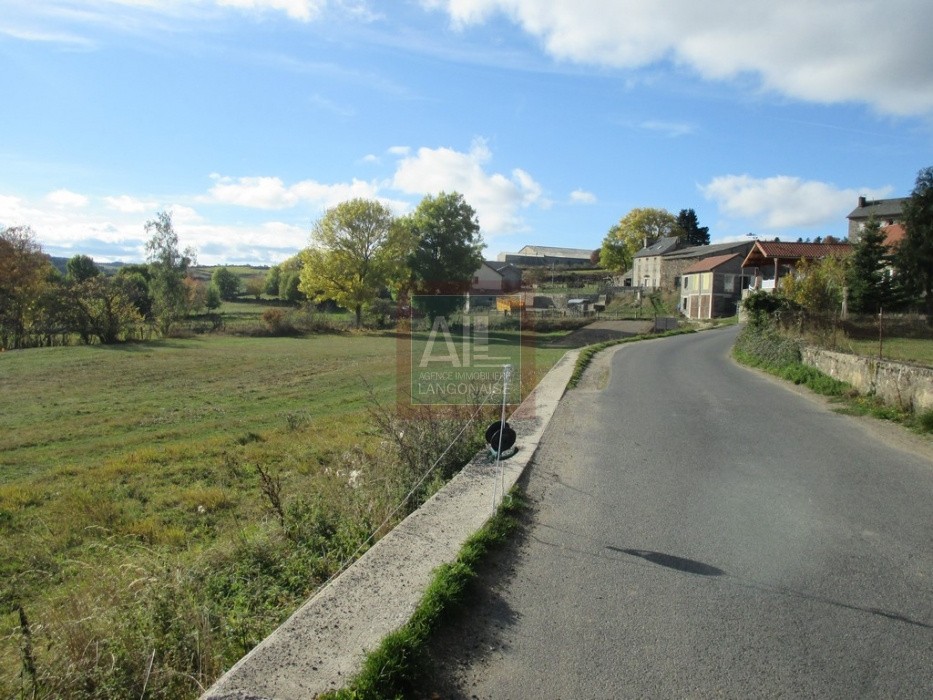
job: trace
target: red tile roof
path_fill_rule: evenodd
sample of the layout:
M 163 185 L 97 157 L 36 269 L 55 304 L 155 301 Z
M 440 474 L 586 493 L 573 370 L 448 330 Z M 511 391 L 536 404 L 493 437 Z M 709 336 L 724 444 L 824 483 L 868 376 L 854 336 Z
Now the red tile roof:
M 682 274 L 688 274 L 706 272 L 712 271 L 717 267 L 733 259 L 740 257 L 738 254 L 732 254 L 730 255 L 722 255 L 709 257 L 698 261 L 684 270 Z
M 894 250 L 906 236 L 906 230 L 902 224 L 897 223 L 881 228 L 885 235 L 884 245 L 890 249 Z
M 849 243 L 814 243 L 757 241 L 743 263 L 743 267 L 759 266 L 763 261 L 778 259 L 788 261 L 794 261 L 802 259 L 817 259 L 829 256 L 844 256 L 850 254 L 853 246 Z

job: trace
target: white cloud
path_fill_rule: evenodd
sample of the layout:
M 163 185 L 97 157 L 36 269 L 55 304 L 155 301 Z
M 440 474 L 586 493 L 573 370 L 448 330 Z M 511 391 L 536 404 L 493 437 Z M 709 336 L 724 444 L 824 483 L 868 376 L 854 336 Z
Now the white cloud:
M 89 202 L 88 198 L 85 196 L 66 189 L 59 189 L 47 194 L 45 198 L 47 202 L 57 207 L 64 208 L 78 208 L 87 206 Z
M 593 193 L 578 189 L 571 192 L 570 197 L 571 202 L 577 204 L 594 204 L 598 201 L 596 197 Z
M 904 115 L 933 113 L 933 42 L 928 41 L 928 28 L 933 25 L 933 4 L 926 0 L 890 0 L 853 3 L 849 0 L 782 0 L 750 0 L 737 4 L 732 0 L 669 0 L 661 6 L 653 0 L 421 0 L 424 7 L 445 9 L 456 27 L 483 22 L 494 13 L 502 13 L 543 44 L 548 53 L 561 60 L 623 68 L 636 68 L 668 61 L 691 69 L 708 80 L 728 80 L 750 73 L 758 76 L 762 87 L 795 98 L 819 103 L 866 102 L 882 113 Z
M 275 10 L 285 12 L 290 18 L 306 22 L 315 19 L 322 11 L 327 4 L 327 0 L 216 0 L 218 5 L 258 11 Z
M 411 148 L 407 146 L 394 146 L 387 149 L 387 153 L 390 155 L 404 157 L 409 155 L 411 151 Z
M 108 207 L 114 210 L 124 213 L 138 213 L 154 211 L 158 205 L 152 201 L 138 199 L 127 195 L 120 195 L 118 196 L 109 196 L 102 198 Z
M 727 217 L 749 219 L 766 228 L 775 229 L 821 226 L 827 224 L 838 224 L 857 204 L 858 196 L 865 195 L 874 198 L 888 196 L 893 188 L 840 189 L 831 184 L 817 181 L 805 181 L 797 177 L 781 176 L 759 179 L 744 175 L 728 175 L 715 178 L 699 188 L 706 198 L 716 202 L 720 209 Z
M 282 209 L 292 207 L 302 203 L 312 204 L 325 208 L 331 207 L 341 202 L 354 198 L 375 198 L 379 188 L 374 184 L 355 179 L 348 183 L 325 184 L 312 180 L 304 180 L 288 186 L 279 178 L 270 176 L 233 178 L 216 175 L 211 175 L 216 183 L 210 190 L 210 201 L 246 207 L 262 209 Z
M 522 230 L 525 226 L 517 211 L 533 204 L 544 207 L 549 206 L 549 201 L 543 198 L 540 185 L 524 170 L 515 168 L 509 177 L 499 173 L 487 173 L 484 167 L 491 158 L 491 152 L 483 139 L 476 139 L 467 153 L 447 148 L 421 148 L 413 155 L 408 155 L 400 160 L 391 185 L 403 193 L 424 195 L 455 191 L 461 193 L 467 202 L 476 210 L 483 232 L 492 235 Z

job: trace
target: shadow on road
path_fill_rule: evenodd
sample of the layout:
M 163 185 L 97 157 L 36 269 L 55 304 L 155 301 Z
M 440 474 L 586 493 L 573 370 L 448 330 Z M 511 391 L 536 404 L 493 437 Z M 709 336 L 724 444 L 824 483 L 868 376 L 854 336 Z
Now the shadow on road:
M 606 546 L 607 549 L 637 557 L 655 564 L 680 571 L 706 576 L 721 576 L 726 573 L 718 568 L 698 561 L 676 556 L 648 550 L 630 549 Z

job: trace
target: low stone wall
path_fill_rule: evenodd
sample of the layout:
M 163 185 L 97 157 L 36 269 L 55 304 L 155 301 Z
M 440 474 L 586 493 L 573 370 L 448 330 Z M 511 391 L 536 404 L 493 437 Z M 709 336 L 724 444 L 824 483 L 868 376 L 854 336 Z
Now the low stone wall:
M 836 379 L 849 383 L 861 393 L 877 395 L 887 403 L 917 412 L 933 409 L 933 369 L 874 358 L 829 351 L 813 347 L 806 347 L 802 349 L 803 362 Z

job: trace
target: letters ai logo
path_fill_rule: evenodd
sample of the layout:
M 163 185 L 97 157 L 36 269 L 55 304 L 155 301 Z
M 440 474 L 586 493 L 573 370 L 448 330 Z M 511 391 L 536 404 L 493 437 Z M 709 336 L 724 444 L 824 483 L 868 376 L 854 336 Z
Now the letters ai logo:
M 410 353 L 410 390 L 412 402 L 416 404 L 473 405 L 480 403 L 498 404 L 505 397 L 508 404 L 520 404 L 522 348 L 521 333 L 517 319 L 506 319 L 512 323 L 511 327 L 504 327 L 503 320 L 490 313 L 468 313 L 413 320 Z M 510 380 L 505 377 L 505 366 L 511 366 Z

